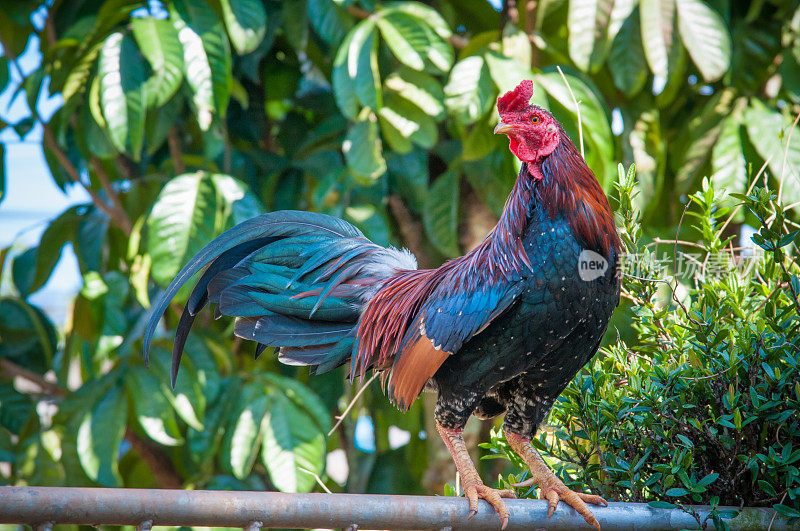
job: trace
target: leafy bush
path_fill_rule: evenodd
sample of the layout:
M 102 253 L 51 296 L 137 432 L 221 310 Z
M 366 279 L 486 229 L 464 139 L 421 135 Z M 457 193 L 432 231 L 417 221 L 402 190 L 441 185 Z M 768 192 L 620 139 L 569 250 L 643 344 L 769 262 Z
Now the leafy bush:
M 795 256 L 798 224 L 788 221 L 775 193 L 755 186 L 749 194 L 735 196 L 742 203 L 733 210 L 721 205 L 722 196 L 707 179 L 686 207 L 703 239 L 687 250 L 697 262 L 696 274 L 682 282 L 665 275 L 653 246 L 644 243 L 635 208 L 632 169 L 625 177 L 620 166 L 619 198 L 623 241 L 631 254 L 623 263 L 624 298 L 631 302 L 633 334 L 606 347 L 582 370 L 559 398 L 549 420 L 556 430 L 542 433 L 534 444 L 557 464 L 557 470 L 566 483 L 579 485 L 616 501 L 652 501 L 661 508 L 698 503 L 740 506 L 772 506 L 786 516 L 800 516 L 800 305 L 800 271 Z M 758 254 L 734 253 L 724 230 L 736 210 L 747 207 L 761 222 L 753 237 Z M 496 454 L 507 455 L 507 446 L 497 432 L 486 446 Z M 685 258 L 679 252 L 668 261 L 671 266 Z M 639 271 L 631 272 L 630 265 L 639 265 Z

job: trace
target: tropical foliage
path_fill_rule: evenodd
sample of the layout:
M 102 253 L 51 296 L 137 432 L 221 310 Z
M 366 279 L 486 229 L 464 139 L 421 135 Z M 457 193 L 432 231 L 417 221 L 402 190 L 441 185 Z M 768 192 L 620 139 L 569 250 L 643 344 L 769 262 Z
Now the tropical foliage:
M 790 126 L 800 104 L 800 10 L 790 1 L 610 0 L 507 0 L 499 11 L 484 0 L 397 1 L 308 0 L 26 1 L 7 3 L 0 13 L 0 86 L 15 86 L 32 114 L 10 126 L 22 138 L 42 122 L 44 153 L 56 185 L 83 187 L 92 202 L 70 208 L 51 221 L 36 248 L 2 252 L 4 297 L 0 301 L 0 461 L 9 462 L 0 479 L 13 484 L 163 486 L 305 491 L 326 486 L 355 492 L 426 492 L 453 478 L 448 465 L 436 467 L 439 444 L 426 436 L 425 400 L 401 416 L 371 386 L 329 438 L 326 434 L 354 394 L 340 371 L 309 380 L 306 371 L 279 365 L 268 352 L 253 361 L 253 347 L 232 339 L 231 323 L 208 316 L 191 338 L 176 390 L 166 383 L 169 337 L 178 315 L 173 307 L 149 371 L 141 365 L 141 335 L 150 302 L 201 245 L 233 224 L 266 210 L 295 208 L 320 211 L 346 218 L 377 243 L 408 246 L 424 265 L 436 265 L 478 243 L 495 221 L 516 175 L 516 161 L 491 131 L 496 122 L 495 97 L 525 77 L 536 81 L 535 102 L 552 110 L 581 148 L 608 193 L 619 183 L 617 162 L 636 163 L 637 179 L 626 184 L 642 233 L 629 241 L 630 251 L 659 238 L 674 238 L 687 201 L 702 205 L 697 228 L 685 225 L 680 238 L 718 247 L 744 223 L 760 227 L 765 210 L 800 202 L 800 137 Z M 719 458 L 746 459 L 748 503 L 797 505 L 797 430 L 779 419 L 792 408 L 792 326 L 782 321 L 796 319 L 795 265 L 787 262 L 795 245 L 770 225 L 760 241 L 782 244 L 758 282 L 731 288 L 717 301 L 718 284 L 692 286 L 690 312 L 660 320 L 670 295 L 636 286 L 638 300 L 621 308 L 606 350 L 578 377 L 552 419 L 576 433 L 631 442 L 637 420 L 627 415 L 618 426 L 607 414 L 656 415 L 639 410 L 665 384 L 682 399 L 663 408 L 702 407 L 732 389 L 724 404 L 694 420 L 714 426 Z M 674 495 L 685 501 L 707 501 L 715 492 L 704 456 L 711 450 L 694 437 L 690 420 L 675 413 L 688 425 L 668 434 L 686 453 L 671 465 L 659 457 L 668 447 L 614 448 L 618 459 L 583 471 L 596 483 L 610 476 L 609 495 L 637 500 Z M 84 282 L 61 331 L 27 299 L 44 286 L 66 245 L 76 253 Z M 762 460 L 730 441 L 733 430 L 778 429 L 778 446 Z M 595 394 L 624 380 L 630 393 L 619 394 L 590 425 L 576 408 L 584 388 Z M 326 453 L 342 449 L 351 474 L 339 486 L 325 473 Z M 753 196 L 714 240 L 706 232 L 740 199 L 721 190 Z M 27 46 L 39 46 L 43 60 L 33 71 L 21 71 L 16 59 Z M 664 337 L 691 348 L 688 359 L 648 336 L 653 326 L 665 326 Z M 372 419 L 375 450 L 353 438 L 357 418 Z M 745 307 L 776 336 L 760 347 Z M 627 351 L 668 364 L 653 373 L 650 362 L 622 367 Z M 63 101 L 53 116 L 41 116 L 42 102 L 55 94 Z M 398 448 L 389 439 L 391 426 L 407 431 L 411 441 Z M 580 462 L 580 448 L 553 449 L 564 462 Z M 775 377 L 750 370 L 756 350 Z M 740 360 L 735 369 L 723 372 L 721 351 Z M 623 465 L 636 463 L 650 450 L 638 478 Z M 757 172 L 760 184 L 775 193 L 753 191 L 750 186 Z M 502 471 L 501 461 L 489 461 L 486 472 Z M 712 209 L 707 190 L 715 190 L 719 203 Z M 691 481 L 665 469 L 678 466 Z M 789 208 L 779 227 L 796 218 Z M 704 383 L 692 387 L 682 371 Z M 10 376 L 39 386 L 14 385 Z

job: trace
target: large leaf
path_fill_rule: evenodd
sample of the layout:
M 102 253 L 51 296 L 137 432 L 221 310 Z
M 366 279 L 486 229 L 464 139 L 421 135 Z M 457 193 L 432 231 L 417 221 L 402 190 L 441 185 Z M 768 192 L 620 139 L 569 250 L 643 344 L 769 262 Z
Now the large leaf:
M 156 282 L 166 286 L 188 260 L 215 236 L 215 220 L 217 208 L 217 193 L 211 179 L 206 174 L 202 173 L 180 175 L 170 180 L 159 195 L 148 218 L 147 225 L 147 251 L 153 262 L 151 273 Z
M 73 239 L 75 235 L 79 218 L 77 213 L 78 207 L 71 207 L 54 219 L 50 223 L 43 233 L 36 254 L 36 264 L 33 282 L 30 288 L 31 294 L 45 285 L 61 256 L 64 245 Z
M 774 177 L 782 183 L 783 202 L 794 203 L 800 201 L 800 135 L 797 130 L 790 131 L 791 122 L 783 117 L 778 111 L 766 107 L 761 101 L 753 99 L 745 113 L 744 119 L 749 139 L 764 160 L 769 160 L 769 168 Z
M 223 442 L 222 453 L 225 457 L 224 464 L 236 478 L 243 479 L 249 475 L 256 460 L 261 443 L 262 429 L 262 424 L 271 402 L 271 397 L 266 394 L 262 386 L 251 383 L 243 388 L 238 401 L 239 407 L 234 409 L 231 415 Z
M 730 91 L 719 92 L 707 102 L 702 111 L 691 117 L 684 126 L 671 154 L 672 165 L 676 173 L 676 183 L 680 193 L 685 193 L 703 172 L 710 157 L 712 149 L 718 139 L 724 118 L 730 113 L 732 102 L 732 95 Z
M 307 492 L 313 489 L 316 480 L 309 472 L 319 475 L 323 473 L 325 462 L 325 435 L 319 429 L 312 418 L 280 392 L 275 392 L 270 395 L 272 399 L 270 410 L 264 424 L 263 435 L 262 460 L 268 471 L 272 482 L 282 492 Z
M 641 0 L 640 7 L 642 41 L 646 58 L 652 72 L 666 78 L 669 72 L 669 54 L 674 38 L 675 0 Z
M 349 33 L 337 52 L 334 62 L 332 73 L 333 90 L 336 101 L 343 114 L 354 120 L 358 114 L 359 103 L 377 109 L 379 105 L 380 89 L 380 83 L 377 70 L 376 41 L 374 35 L 375 23 L 371 20 L 364 20 Z
M 426 66 L 423 58 L 428 44 L 427 35 L 422 21 L 407 14 L 397 11 L 390 11 L 378 19 L 377 24 L 383 38 L 398 60 L 414 70 L 421 70 Z
M 727 206 L 731 206 L 734 201 L 726 195 L 733 193 L 745 193 L 748 183 L 747 162 L 745 158 L 743 133 L 740 115 L 731 114 L 724 121 L 717 142 L 714 146 L 711 159 L 713 173 L 711 177 L 715 190 L 723 190 L 727 192 L 725 196 Z
M 243 55 L 254 51 L 262 41 L 266 33 L 267 17 L 262 0 L 219 0 L 225 22 L 231 42 L 239 55 Z
M 371 114 L 364 117 L 349 128 L 342 147 L 348 167 L 356 174 L 368 179 L 376 179 L 386 172 L 386 164 L 382 154 L 382 146 L 378 134 L 378 127 L 375 116 Z
M 428 149 L 432 148 L 438 137 L 438 130 L 434 121 L 415 105 L 391 93 L 386 96 L 385 105 L 380 109 L 379 114 L 385 132 L 388 127 L 406 140 Z M 401 152 L 407 152 L 411 149 L 409 144 L 409 149 L 397 150 Z
M 445 98 L 445 103 L 449 111 L 457 121 L 465 125 L 473 123 L 491 107 L 495 93 L 489 71 L 482 56 L 472 56 L 461 60 L 453 67 L 447 84 L 444 88 Z
M 660 117 L 657 109 L 648 109 L 638 116 L 631 132 L 629 140 L 636 169 L 636 189 L 638 193 L 634 199 L 635 205 L 641 213 L 649 212 L 649 208 L 657 206 L 663 185 L 666 166 L 666 142 L 662 135 Z
M 621 25 L 612 43 L 609 55 L 608 64 L 613 77 L 615 86 L 621 90 L 626 96 L 631 97 L 638 93 L 644 86 L 648 77 L 647 66 L 642 45 L 639 13 L 635 13 Z
M 731 41 L 728 29 L 721 16 L 704 2 L 700 0 L 676 0 L 678 16 L 678 30 L 691 58 L 706 81 L 714 81 L 720 78 L 729 68 L 731 57 Z
M 427 236 L 437 249 L 447 256 L 456 256 L 460 254 L 457 241 L 459 191 L 460 175 L 456 168 L 451 168 L 437 179 L 430 188 L 429 193 L 425 201 L 423 213 L 423 223 Z
M 516 59 L 502 55 L 495 51 L 491 51 L 483 55 L 491 77 L 500 92 L 503 93 L 513 89 L 524 79 L 531 79 L 533 75 L 531 70 L 526 63 L 522 63 Z
M 159 443 L 168 446 L 174 446 L 182 443 L 182 439 L 172 407 L 169 401 L 162 391 L 162 382 L 158 382 L 155 378 L 154 372 L 149 372 L 141 366 L 133 366 L 128 369 L 125 377 L 126 386 L 131 397 L 137 420 L 144 431 L 150 438 Z
M 77 447 L 79 460 L 88 477 L 103 486 L 108 487 L 122 486 L 118 468 L 119 449 L 124 435 L 127 418 L 127 400 L 125 394 L 120 386 L 113 386 L 103 397 L 92 410 L 84 415 L 77 433 Z
M 103 115 L 109 136 L 116 149 L 122 152 L 130 152 L 135 160 L 139 158 L 143 144 L 145 113 L 147 97 L 144 64 L 133 42 L 121 33 L 111 33 L 103 43 L 99 61 L 100 99 Z
M 0 335 L 3 339 L 0 343 L 0 356 L 39 374 L 44 374 L 49 366 L 57 346 L 57 336 L 55 328 L 43 313 L 35 307 L 18 298 L 2 297 L 0 301 Z
M 221 381 L 221 391 L 215 400 L 209 403 L 202 421 L 203 429 L 188 428 L 186 437 L 188 450 L 193 461 L 201 465 L 209 466 L 215 455 L 219 454 L 219 450 L 224 434 L 227 420 L 230 412 L 239 404 L 239 391 L 241 380 L 237 377 L 227 377 Z
M 428 115 L 436 119 L 441 119 L 444 115 L 444 93 L 438 80 L 427 74 L 404 68 L 388 76 L 384 83 L 385 87 L 395 92 L 400 96 L 413 103 Z
M 313 390 L 295 379 L 282 376 L 275 373 L 266 372 L 261 375 L 267 382 L 278 389 L 297 406 L 307 412 L 315 422 L 320 430 L 327 432 L 331 429 L 331 416 L 327 409 L 318 396 Z
M 570 0 L 568 7 L 568 17 L 567 24 L 569 31 L 568 47 L 570 56 L 577 67 L 584 71 L 588 71 L 591 66 L 602 64 L 603 49 L 606 42 L 602 40 L 609 22 L 613 4 L 613 0 Z M 594 55 L 600 55 L 600 59 L 592 60 Z
M 308 18 L 318 35 L 327 43 L 331 45 L 339 45 L 353 26 L 353 17 L 347 13 L 346 9 L 338 3 L 330 0 L 308 0 L 307 5 Z
M 194 93 L 193 100 L 198 110 L 198 122 L 204 131 L 209 129 L 213 113 L 217 113 L 220 117 L 225 117 L 232 84 L 232 76 L 231 69 L 232 59 L 222 23 L 212 8 L 205 1 L 173 0 L 170 12 L 180 40 L 184 48 L 184 73 L 188 82 Z
M 150 17 L 134 17 L 131 21 L 132 31 L 140 50 L 150 64 L 153 74 L 147 81 L 147 98 L 149 107 L 160 107 L 170 100 L 180 86 L 183 78 L 183 58 L 184 50 L 175 27 L 167 20 Z

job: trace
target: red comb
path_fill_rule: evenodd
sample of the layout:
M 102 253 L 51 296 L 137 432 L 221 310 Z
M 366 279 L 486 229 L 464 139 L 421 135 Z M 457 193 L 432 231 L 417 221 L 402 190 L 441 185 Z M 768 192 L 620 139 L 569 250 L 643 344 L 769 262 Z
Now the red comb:
M 533 82 L 530 80 L 523 80 L 516 88 L 499 97 L 497 101 L 498 112 L 502 114 L 507 112 L 520 111 L 527 107 L 533 94 Z

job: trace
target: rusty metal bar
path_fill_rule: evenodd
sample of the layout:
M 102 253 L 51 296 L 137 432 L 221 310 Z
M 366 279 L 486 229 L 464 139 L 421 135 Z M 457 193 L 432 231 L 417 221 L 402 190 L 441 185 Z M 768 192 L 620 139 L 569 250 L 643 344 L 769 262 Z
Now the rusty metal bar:
M 468 503 L 465 498 L 347 494 L 291 494 L 272 492 L 197 491 L 172 490 L 34 487 L 0 487 L 0 523 L 46 525 L 50 523 L 96 525 L 169 525 L 234 527 L 253 529 L 259 524 L 266 528 L 297 528 L 415 529 L 448 528 L 459 530 L 500 528 L 497 516 L 486 502 L 480 501 L 478 515 L 467 521 Z M 594 512 L 603 530 L 671 530 L 697 527 L 697 522 L 688 514 L 676 509 L 654 509 L 645 504 L 612 502 L 608 508 L 595 508 Z M 586 528 L 585 522 L 574 510 L 562 503 L 551 520 L 546 518 L 547 504 L 543 500 L 512 500 L 506 501 L 510 514 L 509 531 L 545 527 L 549 530 Z M 745 508 L 738 518 L 729 521 L 732 530 L 768 529 L 773 516 L 772 531 L 795 529 L 787 519 L 767 508 Z M 694 506 L 703 519 L 710 509 L 706 506 Z

